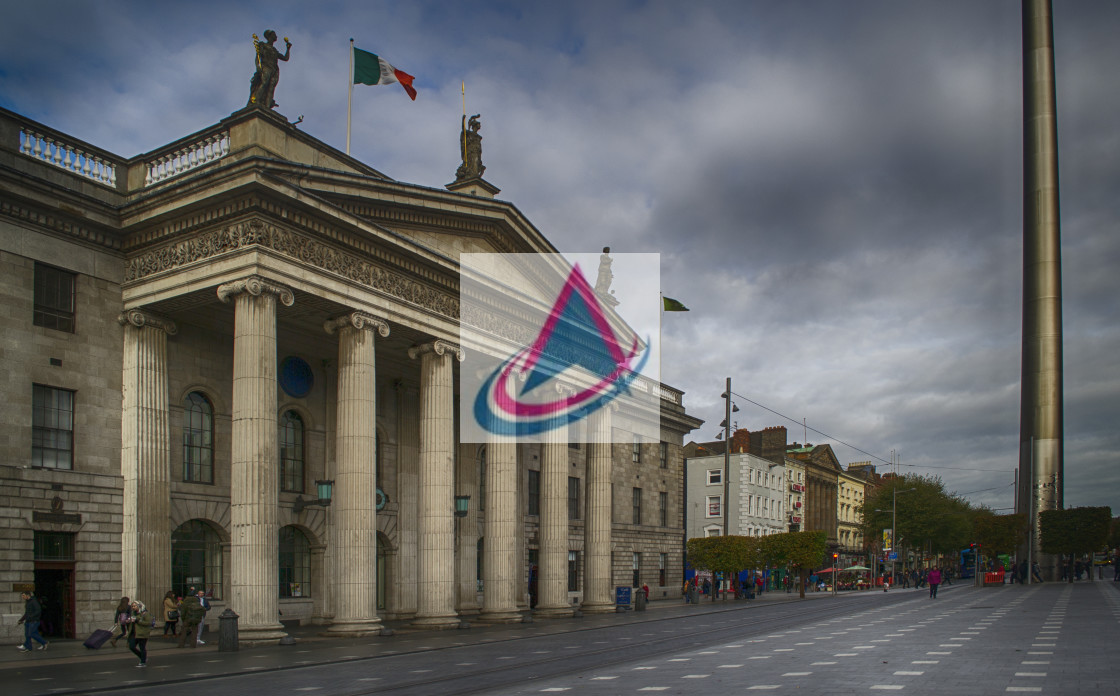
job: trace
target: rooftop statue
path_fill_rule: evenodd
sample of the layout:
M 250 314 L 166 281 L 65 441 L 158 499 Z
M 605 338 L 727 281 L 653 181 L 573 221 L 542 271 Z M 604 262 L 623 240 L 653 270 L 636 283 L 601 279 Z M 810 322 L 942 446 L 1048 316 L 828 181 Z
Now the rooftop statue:
M 254 106 L 265 109 L 270 109 L 278 106 L 273 97 L 279 78 L 279 70 L 278 61 L 288 61 L 292 44 L 285 36 L 286 51 L 282 56 L 274 45 L 277 39 L 277 35 L 272 29 L 264 31 L 264 36 L 267 42 L 259 40 L 258 36 L 254 33 L 253 38 L 256 54 L 256 71 L 251 79 L 250 94 L 247 106 Z
M 481 137 L 478 132 L 480 129 L 479 114 L 471 116 L 468 123 L 465 113 L 462 118 L 461 152 L 462 162 L 456 173 L 456 180 L 461 180 L 481 177 L 485 169 L 481 159 Z

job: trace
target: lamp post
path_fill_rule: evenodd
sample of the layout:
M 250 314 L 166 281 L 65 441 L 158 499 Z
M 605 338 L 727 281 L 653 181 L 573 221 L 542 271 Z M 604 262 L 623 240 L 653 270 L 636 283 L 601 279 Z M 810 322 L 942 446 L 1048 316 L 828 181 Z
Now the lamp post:
M 892 508 L 891 512 L 892 516 L 891 539 L 891 550 L 897 557 L 897 533 L 896 529 L 897 515 L 897 494 L 916 491 L 918 489 L 914 488 L 900 490 L 895 487 L 892 491 Z M 895 561 L 891 560 L 891 576 L 893 577 L 895 573 Z M 876 512 L 885 512 L 885 510 L 876 509 Z

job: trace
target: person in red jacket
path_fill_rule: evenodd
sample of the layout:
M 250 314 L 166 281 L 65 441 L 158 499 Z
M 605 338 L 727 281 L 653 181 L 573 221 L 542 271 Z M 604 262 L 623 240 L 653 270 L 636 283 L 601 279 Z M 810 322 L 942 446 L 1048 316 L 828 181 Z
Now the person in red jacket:
M 928 572 L 926 579 L 930 589 L 930 598 L 936 598 L 938 586 L 941 582 L 941 573 L 939 569 L 935 567 Z

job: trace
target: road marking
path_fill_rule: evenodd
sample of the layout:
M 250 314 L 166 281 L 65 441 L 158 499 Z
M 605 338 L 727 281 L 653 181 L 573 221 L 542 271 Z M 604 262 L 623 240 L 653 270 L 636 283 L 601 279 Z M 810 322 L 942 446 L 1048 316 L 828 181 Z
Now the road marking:
M 768 690 L 777 689 L 781 687 L 781 685 L 756 685 L 747 688 L 750 690 Z
M 940 660 L 915 660 L 910 662 L 912 664 L 939 664 Z
M 930 651 L 925 654 L 929 655 L 950 655 L 953 653 L 950 651 Z
M 783 648 L 781 649 L 774 649 L 774 652 L 781 652 L 794 651 L 794 649 L 790 648 Z
M 1053 655 L 1053 651 L 1028 651 L 1027 655 Z
M 962 647 L 962 644 L 958 643 L 950 643 L 948 644 L 939 644 L 938 648 L 939 647 Z
M 612 680 L 617 679 L 617 676 L 601 676 L 597 677 L 593 677 L 592 680 Z
M 743 664 L 726 664 L 724 665 L 719 665 L 718 669 L 719 668 L 740 668 L 744 666 Z
M 672 662 L 680 662 L 689 661 L 692 659 L 690 658 L 672 658 L 667 661 Z
M 768 655 L 763 655 L 765 656 L 752 656 L 747 659 L 753 660 L 764 659 L 768 659 L 772 656 Z
M 297 691 L 308 691 L 319 690 L 323 687 L 313 686 L 309 686 L 311 687 L 303 687 L 295 689 Z
M 670 688 L 667 686 L 652 686 L 648 687 L 644 687 L 638 690 L 640 691 L 664 691 Z
M 635 671 L 640 670 L 653 670 L 657 668 L 654 666 L 639 666 L 637 667 L 631 668 Z
M 1026 687 L 1010 686 L 1006 688 L 1006 691 L 1011 692 L 1041 692 L 1043 688 L 1039 687 Z
M 1017 677 L 1046 677 L 1048 673 L 1044 672 L 1016 672 L 1015 675 Z
M 818 662 L 812 662 L 810 666 L 825 665 L 835 665 L 839 663 L 835 661 L 820 661 Z
M 1056 647 L 1056 643 L 1032 643 L 1031 647 Z
M 807 676 L 812 674 L 812 672 L 790 672 L 780 675 L 784 677 L 793 676 Z
M 905 687 L 902 685 L 872 685 L 869 689 L 882 690 L 901 690 Z
M 542 692 L 561 692 L 565 691 L 570 690 L 570 687 L 550 687 L 539 690 Z
M 873 649 L 877 646 L 869 645 L 859 645 L 855 646 L 852 646 L 852 649 Z
M 896 671 L 892 674 L 900 676 L 920 676 L 924 674 L 924 671 Z
M 834 657 L 843 657 L 856 656 L 859 654 L 857 653 L 841 653 L 839 654 L 835 654 Z
M 1021 664 L 1028 665 L 1026 664 L 1035 665 L 1043 665 L 1050 664 L 1050 660 L 1038 661 L 1022 661 Z
M 795 643 L 795 645 L 799 646 L 803 646 L 814 645 L 814 642 L 797 642 L 799 643 Z
M 699 679 L 706 678 L 710 676 L 709 674 L 694 674 L 690 675 L 685 675 L 680 678 L 687 679 Z

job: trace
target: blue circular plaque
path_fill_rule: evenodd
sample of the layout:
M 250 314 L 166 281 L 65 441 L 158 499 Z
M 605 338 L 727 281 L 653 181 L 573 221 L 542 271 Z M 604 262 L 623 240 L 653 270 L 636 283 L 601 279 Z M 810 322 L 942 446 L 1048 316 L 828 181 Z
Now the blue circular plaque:
M 284 392 L 293 398 L 304 398 L 310 391 L 314 382 L 314 375 L 308 363 L 299 357 L 290 356 L 283 359 L 280 365 L 279 374 L 279 383 Z

